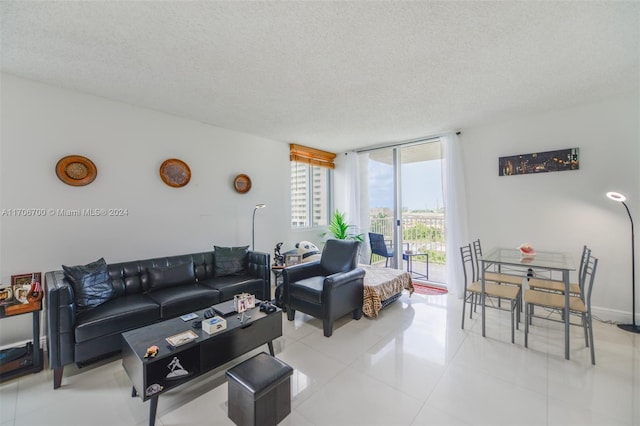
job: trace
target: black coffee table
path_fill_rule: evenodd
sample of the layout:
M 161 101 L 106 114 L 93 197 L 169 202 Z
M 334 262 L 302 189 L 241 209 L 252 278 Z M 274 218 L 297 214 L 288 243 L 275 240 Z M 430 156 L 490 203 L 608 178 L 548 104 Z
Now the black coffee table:
M 256 304 L 256 308 L 246 311 L 242 324 L 236 313 L 226 317 L 227 329 L 210 335 L 201 329 L 193 329 L 192 322 L 204 319 L 204 310 L 197 311 L 198 319 L 185 322 L 179 317 L 123 333 L 123 346 L 122 359 L 123 365 L 133 385 L 132 396 L 140 396 L 143 401 L 151 400 L 149 420 L 149 426 L 155 425 L 158 398 L 161 394 L 212 370 L 264 344 L 268 344 L 270 354 L 274 355 L 272 340 L 282 336 L 282 312 L 279 308 L 275 313 L 268 314 L 261 312 Z M 174 348 L 167 343 L 166 338 L 188 330 L 194 331 L 198 336 L 194 341 Z M 148 347 L 153 345 L 159 346 L 159 353 L 153 358 L 144 358 Z M 167 378 L 174 369 L 186 371 L 188 373 Z M 174 362 L 177 357 L 179 368 Z

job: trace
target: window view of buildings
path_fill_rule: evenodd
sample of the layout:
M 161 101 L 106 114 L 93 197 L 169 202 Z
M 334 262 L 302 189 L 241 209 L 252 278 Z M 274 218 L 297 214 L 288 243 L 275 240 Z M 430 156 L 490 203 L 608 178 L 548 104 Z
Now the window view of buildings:
M 327 224 L 329 215 L 329 201 L 330 197 L 329 186 L 331 169 L 315 166 L 311 166 L 305 163 L 293 161 L 291 163 L 291 222 L 292 228 L 301 228 L 317 226 L 323 226 Z

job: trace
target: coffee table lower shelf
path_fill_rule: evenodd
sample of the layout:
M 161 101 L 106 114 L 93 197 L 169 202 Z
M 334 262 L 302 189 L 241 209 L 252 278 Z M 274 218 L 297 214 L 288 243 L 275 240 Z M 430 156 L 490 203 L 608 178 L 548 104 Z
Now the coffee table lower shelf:
M 149 426 L 154 426 L 159 395 L 167 391 L 175 388 L 267 343 L 271 356 L 275 355 L 272 342 L 282 335 L 282 310 L 269 314 L 262 312 L 257 307 L 245 312 L 245 320 L 241 323 L 239 317 L 233 315 L 226 317 L 227 329 L 215 334 L 209 335 L 201 329 L 193 329 L 191 325 L 193 321 L 184 322 L 179 317 L 123 333 L 123 366 L 133 384 L 132 395 L 141 397 L 143 401 L 150 400 Z M 165 338 L 187 330 L 192 330 L 199 336 L 194 341 L 175 348 L 168 344 Z M 157 356 L 153 358 L 144 358 L 147 348 L 155 344 L 160 348 Z M 188 372 L 183 376 L 177 375 L 175 380 L 166 376 L 175 370 Z M 204 310 L 197 312 L 199 321 L 204 317 Z

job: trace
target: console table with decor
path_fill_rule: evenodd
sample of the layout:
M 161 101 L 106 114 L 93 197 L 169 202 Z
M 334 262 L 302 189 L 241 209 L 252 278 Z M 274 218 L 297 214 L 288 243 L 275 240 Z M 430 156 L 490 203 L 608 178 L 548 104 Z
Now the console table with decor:
M 30 373 L 35 373 L 40 372 L 43 368 L 43 352 L 40 346 L 40 313 L 42 309 L 42 297 L 43 293 L 41 292 L 39 297 L 30 299 L 30 303 L 10 303 L 0 305 L 0 319 L 2 319 L 30 313 L 32 314 L 32 342 L 28 342 L 24 347 L 5 349 L 0 358 L 0 381 L 8 380 L 12 378 Z M 9 356 L 8 351 L 15 351 L 24 349 L 24 354 L 15 359 Z M 5 355 L 10 359 L 5 361 Z

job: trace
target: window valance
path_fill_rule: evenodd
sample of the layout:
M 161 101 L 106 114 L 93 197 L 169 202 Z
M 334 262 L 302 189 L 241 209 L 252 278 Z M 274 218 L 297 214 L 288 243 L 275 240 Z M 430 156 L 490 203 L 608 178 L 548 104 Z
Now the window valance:
M 334 160 L 336 158 L 336 154 L 330 152 L 295 144 L 290 144 L 290 160 L 293 161 L 300 162 L 316 166 L 324 167 L 332 169 L 335 167 Z

